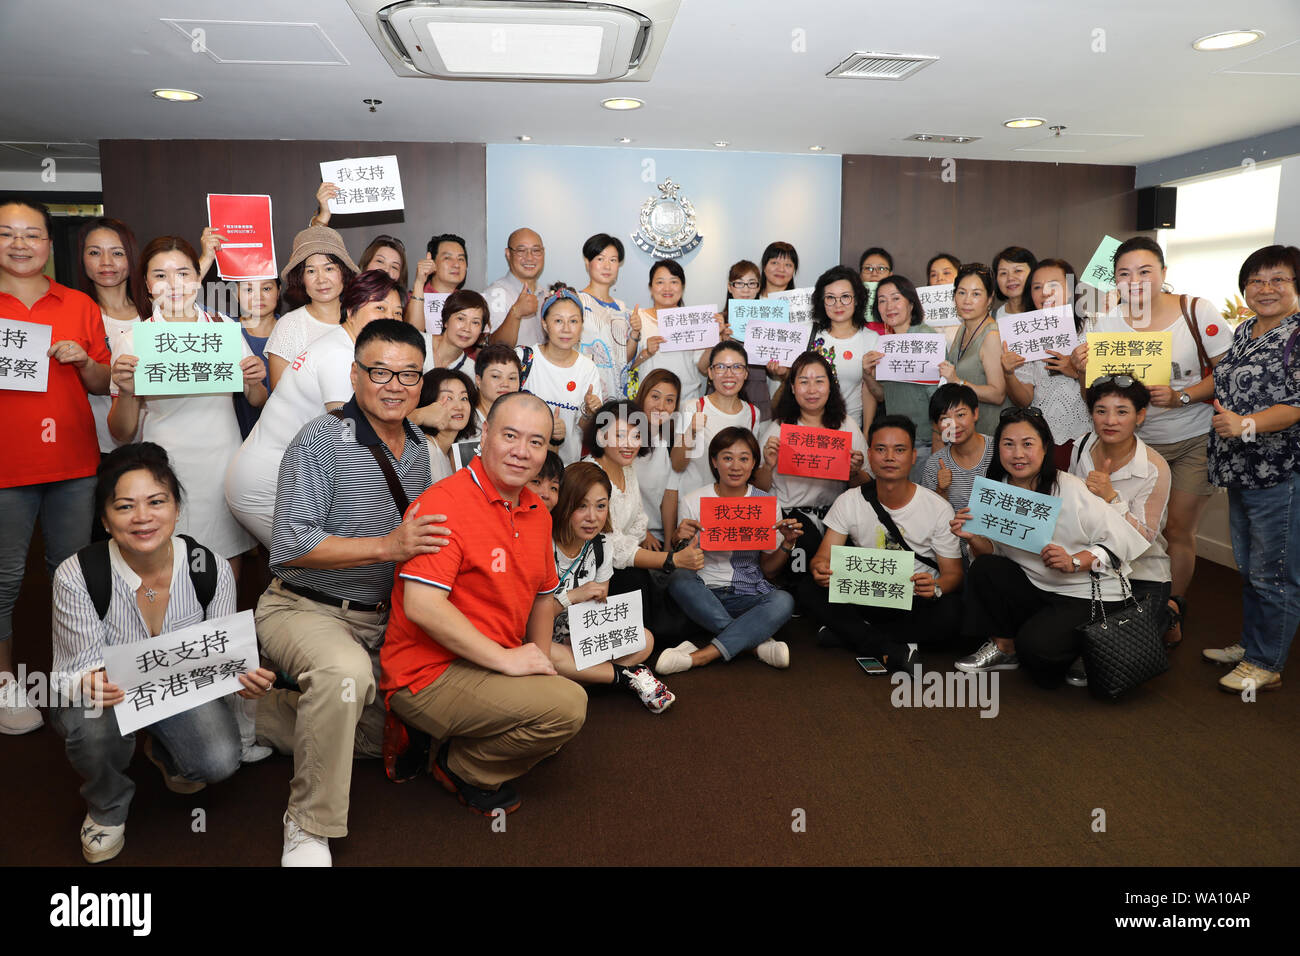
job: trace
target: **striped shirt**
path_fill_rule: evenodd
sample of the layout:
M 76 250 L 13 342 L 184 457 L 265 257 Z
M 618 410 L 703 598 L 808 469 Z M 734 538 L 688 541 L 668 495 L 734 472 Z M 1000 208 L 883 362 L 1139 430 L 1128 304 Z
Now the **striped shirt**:
M 922 483 L 926 488 L 939 494 L 946 499 L 954 511 L 967 507 L 976 477 L 986 476 L 994 453 L 993 439 L 989 436 L 984 436 L 985 447 L 980 461 L 973 470 L 964 468 L 953 459 L 950 445 L 946 444 L 926 461 Z M 952 480 L 946 494 L 938 490 L 938 474 L 940 461 L 952 472 Z
M 349 601 L 372 604 L 388 602 L 394 578 L 395 562 L 381 562 L 345 569 L 292 568 L 288 563 L 309 553 L 328 537 L 369 538 L 388 536 L 402 520 L 383 473 L 369 448 L 375 445 L 388 457 L 409 500 L 413 501 L 430 486 L 430 464 L 427 440 L 409 420 L 404 421 L 406 439 L 400 460 L 395 459 L 357 404 L 355 396 L 342 407 L 343 420 L 327 413 L 307 423 L 287 447 L 279 472 L 270 559 L 272 573 L 284 581 Z
M 126 564 L 115 541 L 110 541 L 111 598 L 107 616 L 100 620 L 86 584 L 78 558 L 75 554 L 60 564 L 53 578 L 53 668 L 55 679 L 65 694 L 86 673 L 103 667 L 103 648 L 145 640 L 151 636 L 135 598 L 142 579 Z M 194 589 L 188 568 L 185 542 L 178 537 L 172 537 L 173 565 L 169 597 L 161 633 L 167 633 L 213 618 L 234 614 L 236 610 L 235 582 L 229 561 L 217 558 L 217 587 L 206 616 Z

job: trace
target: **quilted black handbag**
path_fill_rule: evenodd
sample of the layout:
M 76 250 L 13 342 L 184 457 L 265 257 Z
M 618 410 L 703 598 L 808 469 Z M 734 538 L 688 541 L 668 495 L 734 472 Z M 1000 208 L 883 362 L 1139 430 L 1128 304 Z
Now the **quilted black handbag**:
M 1169 667 L 1167 654 L 1157 620 L 1156 609 L 1152 597 L 1136 600 L 1127 579 L 1118 570 L 1120 562 L 1106 549 L 1120 579 L 1124 597 L 1124 607 L 1107 615 L 1101 594 L 1099 574 L 1091 574 L 1092 596 L 1090 621 L 1078 628 L 1083 641 L 1083 655 L 1090 691 L 1094 696 L 1112 699 L 1165 672 Z

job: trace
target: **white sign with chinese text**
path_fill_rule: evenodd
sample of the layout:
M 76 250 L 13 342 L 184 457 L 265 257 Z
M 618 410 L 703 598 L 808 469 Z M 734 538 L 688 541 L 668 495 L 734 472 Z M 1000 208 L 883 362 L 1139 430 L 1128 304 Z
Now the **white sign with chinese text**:
M 572 605 L 568 610 L 571 647 L 576 669 L 582 670 L 607 660 L 621 659 L 646 647 L 642 613 L 642 597 L 640 591 L 632 591 L 624 594 L 610 595 L 606 602 L 589 601 Z
M 108 679 L 124 691 L 126 699 L 114 708 L 122 736 L 243 689 L 237 675 L 260 667 L 253 611 L 249 610 L 207 621 L 141 641 L 103 647 L 103 657 Z
M 47 392 L 50 361 L 48 353 L 51 344 L 52 326 L 9 319 L 0 319 L 0 390 L 14 390 L 40 392 Z
M 338 188 L 338 195 L 329 201 L 329 213 L 349 214 L 404 209 L 404 202 L 396 155 L 346 159 L 319 163 L 323 182 L 333 182 Z

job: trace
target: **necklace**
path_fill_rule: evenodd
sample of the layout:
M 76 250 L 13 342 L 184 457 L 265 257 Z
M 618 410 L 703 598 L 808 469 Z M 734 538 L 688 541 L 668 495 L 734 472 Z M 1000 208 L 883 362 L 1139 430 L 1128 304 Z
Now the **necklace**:
M 151 603 L 155 603 L 158 591 L 154 588 L 150 586 L 142 581 L 145 598 Z M 168 561 L 163 575 L 170 575 L 172 560 L 172 546 L 169 540 L 168 547 Z M 161 588 L 161 576 L 158 583 Z
M 990 319 L 986 316 L 977 327 L 974 334 L 967 340 L 965 330 L 963 330 L 962 340 L 959 344 L 958 359 L 958 363 L 960 363 L 965 353 L 983 328 Z

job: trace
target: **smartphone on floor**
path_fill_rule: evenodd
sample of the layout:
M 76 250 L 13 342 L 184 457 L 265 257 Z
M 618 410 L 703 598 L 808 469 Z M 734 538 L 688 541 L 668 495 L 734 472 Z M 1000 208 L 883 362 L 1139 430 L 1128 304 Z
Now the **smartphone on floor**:
M 887 673 L 887 669 L 882 662 L 875 658 L 867 657 L 858 657 L 856 660 L 866 673 L 874 675 L 882 675 Z

